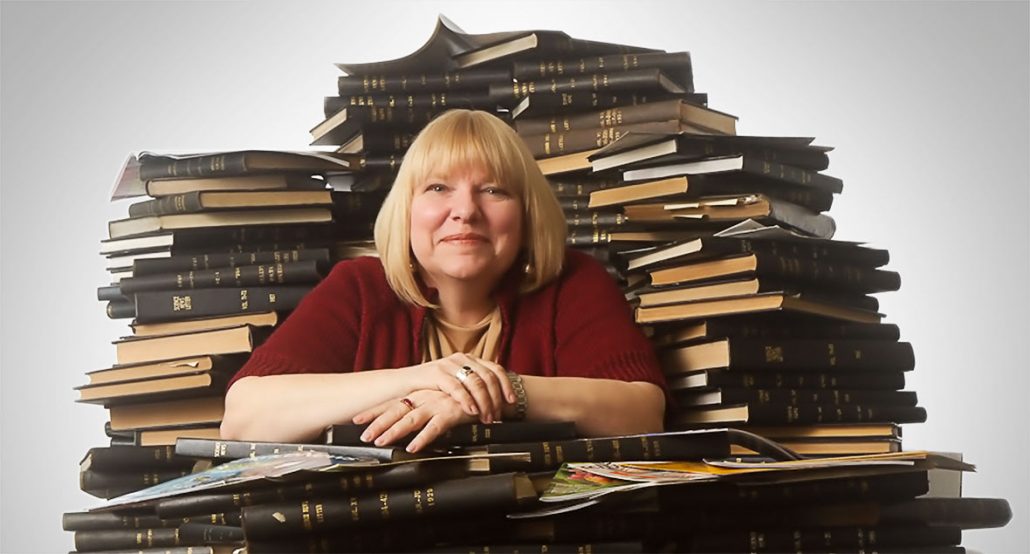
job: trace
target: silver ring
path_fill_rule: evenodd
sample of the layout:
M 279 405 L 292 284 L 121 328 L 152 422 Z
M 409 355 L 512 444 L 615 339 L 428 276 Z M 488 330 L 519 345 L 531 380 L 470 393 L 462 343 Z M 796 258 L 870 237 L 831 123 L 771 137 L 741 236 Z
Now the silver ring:
M 461 367 L 456 373 L 455 376 L 458 380 L 464 383 L 474 372 L 471 367 L 466 365 Z

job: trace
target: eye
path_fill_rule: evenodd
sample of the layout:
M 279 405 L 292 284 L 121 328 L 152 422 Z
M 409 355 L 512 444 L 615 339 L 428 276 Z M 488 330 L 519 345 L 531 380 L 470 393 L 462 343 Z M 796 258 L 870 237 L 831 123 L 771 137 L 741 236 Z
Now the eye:
M 438 183 L 433 183 L 426 186 L 425 192 L 446 192 L 446 186 L 442 184 Z
M 487 186 L 482 189 L 486 194 L 494 196 L 509 196 L 509 193 L 504 189 L 497 186 Z

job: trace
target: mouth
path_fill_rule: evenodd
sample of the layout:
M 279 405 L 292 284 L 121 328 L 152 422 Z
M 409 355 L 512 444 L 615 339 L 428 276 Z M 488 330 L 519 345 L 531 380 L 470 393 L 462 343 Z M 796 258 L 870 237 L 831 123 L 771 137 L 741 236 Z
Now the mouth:
M 444 237 L 441 241 L 442 242 L 454 244 L 475 244 L 488 242 L 485 236 L 473 233 L 463 233 L 459 234 L 455 234 Z

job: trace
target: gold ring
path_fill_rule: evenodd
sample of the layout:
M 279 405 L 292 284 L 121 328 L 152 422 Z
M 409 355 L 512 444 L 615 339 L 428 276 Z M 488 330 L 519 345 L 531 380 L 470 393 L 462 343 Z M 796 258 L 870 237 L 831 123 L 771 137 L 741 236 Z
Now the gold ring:
M 409 399 L 405 397 L 400 399 L 400 402 L 404 405 L 410 410 L 408 411 L 414 410 L 416 407 L 413 402 Z
M 457 379 L 463 383 L 467 380 L 469 376 L 473 374 L 474 372 L 470 366 L 465 365 L 458 370 L 455 375 Z

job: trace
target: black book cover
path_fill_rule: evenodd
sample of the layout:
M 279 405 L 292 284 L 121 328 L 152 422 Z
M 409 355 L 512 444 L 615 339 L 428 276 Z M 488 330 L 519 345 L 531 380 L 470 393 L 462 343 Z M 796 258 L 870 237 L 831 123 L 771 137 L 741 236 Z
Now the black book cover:
M 839 389 L 901 390 L 905 385 L 905 375 L 901 371 L 833 373 L 806 371 L 755 371 L 706 370 L 683 375 L 667 375 L 667 383 L 670 389 L 675 390 L 702 387 L 712 387 L 771 388 Z
M 667 367 L 687 371 L 722 368 L 733 370 L 762 370 L 766 369 L 796 371 L 808 370 L 819 371 L 908 371 L 914 369 L 915 361 L 912 345 L 907 342 L 882 341 L 876 340 L 764 339 L 727 338 L 714 341 L 667 349 L 659 356 Z
M 253 287 L 276 285 L 296 285 L 317 283 L 328 273 L 330 263 L 323 261 L 306 260 L 291 262 L 275 262 L 252 265 L 241 265 L 211 269 L 191 270 L 169 273 L 144 275 L 124 278 L 119 283 L 121 291 L 125 294 L 152 291 L 185 290 L 208 288 Z
M 288 536 L 315 533 L 346 527 L 367 527 L 382 523 L 455 514 L 502 512 L 516 508 L 521 501 L 537 498 L 532 484 L 524 474 L 506 473 L 446 481 L 409 490 L 371 492 L 358 495 L 257 505 L 243 508 L 243 527 L 248 540 L 274 539 Z
M 518 421 L 485 424 L 481 423 L 464 424 L 452 427 L 434 441 L 430 446 L 439 448 L 465 446 L 474 446 L 483 444 L 520 442 L 532 440 L 567 440 L 576 438 L 575 422 L 540 422 Z M 362 446 L 368 444 L 361 441 L 360 437 L 367 425 L 340 424 L 330 426 L 326 432 L 326 444 L 350 446 Z M 400 445 L 406 444 L 414 438 L 414 434 L 396 441 Z
M 76 550 L 81 552 L 113 550 L 137 550 L 145 548 L 170 547 L 176 547 L 185 544 L 180 540 L 178 528 L 143 528 L 139 529 L 90 530 L 74 531 L 74 542 Z
M 197 458 L 220 460 L 231 460 L 256 456 L 298 451 L 326 452 L 335 456 L 354 457 L 360 459 L 371 459 L 383 462 L 389 462 L 412 459 L 418 459 L 418 455 L 408 453 L 401 448 L 366 446 L 344 446 L 290 443 L 262 442 L 252 442 L 225 440 L 180 438 L 176 442 L 175 451 L 176 455 Z
M 430 73 L 350 75 L 338 77 L 338 91 L 340 96 L 371 94 L 380 94 L 417 93 L 483 89 L 492 83 L 512 81 L 512 72 L 507 68 L 476 68 L 460 71 Z
M 133 277 L 189 271 L 195 271 L 219 268 L 230 268 L 239 266 L 306 261 L 330 262 L 329 248 L 304 248 L 294 249 L 248 250 L 244 251 L 172 255 L 165 258 L 142 259 L 133 261 Z
M 146 447 L 94 447 L 89 449 L 80 462 L 80 469 L 84 471 L 89 470 L 108 472 L 114 472 L 124 470 L 145 470 L 150 471 L 170 469 L 183 469 L 192 467 L 196 460 L 175 455 L 173 446 L 148 446 Z
M 142 292 L 134 294 L 135 316 L 137 323 L 146 323 L 170 321 L 255 312 L 280 311 L 293 310 L 314 285 L 299 286 L 243 287 L 193 289 L 186 291 L 164 291 Z

